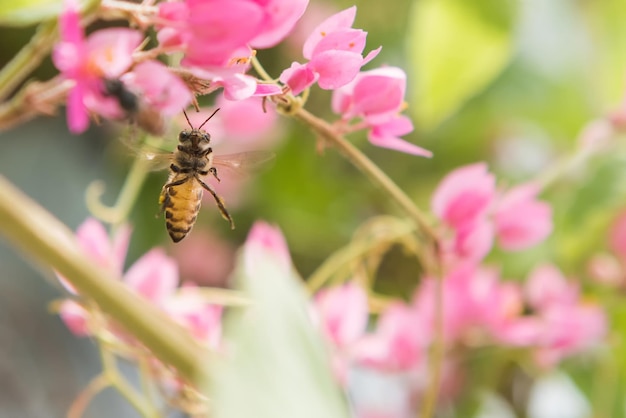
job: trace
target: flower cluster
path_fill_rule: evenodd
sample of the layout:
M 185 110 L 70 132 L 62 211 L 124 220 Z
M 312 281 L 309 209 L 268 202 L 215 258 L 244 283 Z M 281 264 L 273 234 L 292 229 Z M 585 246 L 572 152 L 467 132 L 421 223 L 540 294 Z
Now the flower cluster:
M 422 156 L 430 157 L 431 153 L 399 138 L 413 131 L 411 119 L 400 114 L 405 107 L 406 74 L 397 67 L 386 67 L 362 72 L 361 68 L 377 56 L 381 47 L 364 54 L 367 32 L 352 27 L 357 12 L 354 6 L 339 12 L 319 24 L 304 42 L 303 55 L 308 61 L 304 64 L 295 62 L 281 73 L 279 81 L 259 79 L 249 74 L 256 50 L 275 46 L 289 35 L 307 7 L 309 0 L 239 0 L 235 3 L 225 0 L 187 0 L 162 2 L 149 13 L 147 9 L 137 8 L 137 20 L 155 29 L 158 45 L 144 51 L 146 35 L 137 29 L 111 28 L 98 30 L 85 38 L 75 0 L 65 0 L 65 10 L 60 17 L 60 41 L 54 49 L 53 61 L 70 87 L 67 99 L 67 117 L 70 130 L 75 133 L 83 132 L 88 127 L 90 114 L 114 120 L 133 118 L 144 128 L 155 134 L 164 134 L 164 120 L 178 113 L 194 100 L 194 95 L 205 94 L 221 89 L 223 98 L 235 101 L 256 97 L 278 96 L 291 100 L 316 82 L 322 89 L 333 90 L 333 110 L 342 116 L 336 127 L 339 133 L 368 129 L 368 139 L 375 145 Z M 182 53 L 183 58 L 176 68 L 168 67 L 154 58 Z
M 422 394 L 427 376 L 428 353 L 437 337 L 438 280 L 441 280 L 441 331 L 447 354 L 445 369 L 449 371 L 448 378 L 457 380 L 450 387 L 457 387 L 462 370 L 455 370 L 455 351 L 497 345 L 503 348 L 525 350 L 538 367 L 549 368 L 558 365 L 561 360 L 598 345 L 607 334 L 607 319 L 603 308 L 582 296 L 577 281 L 566 278 L 558 268 L 550 264 L 539 265 L 533 269 L 525 280 L 506 280 L 498 269 L 483 263 L 496 238 L 503 250 L 516 251 L 529 248 L 542 242 L 551 232 L 551 209 L 547 203 L 537 200 L 538 188 L 530 184 L 520 185 L 504 191 L 497 191 L 495 175 L 489 173 L 485 164 L 474 164 L 454 171 L 444 178 L 434 193 L 432 210 L 442 222 L 440 233 L 448 237 L 443 249 L 443 267 L 445 271 L 443 278 L 421 277 L 410 302 L 392 302 L 380 314 L 375 323 L 370 316 L 367 291 L 356 280 L 319 291 L 314 300 L 315 311 L 323 332 L 332 348 L 333 366 L 339 380 L 350 386 L 350 370 L 366 367 L 387 374 L 422 376 L 411 380 L 411 393 Z
M 154 248 L 140 258 L 123 274 L 122 270 L 130 237 L 130 230 L 123 227 L 111 241 L 104 227 L 97 221 L 90 218 L 79 227 L 76 234 L 80 247 L 98 264 L 118 274 L 129 289 L 159 307 L 174 320 L 186 328 L 200 342 L 212 348 L 218 348 L 220 343 L 222 307 L 205 302 L 198 288 L 193 286 L 179 287 L 180 283 L 177 264 L 172 258 L 168 257 L 162 249 Z M 124 341 L 133 341 L 116 325 L 111 323 L 96 311 L 72 298 L 62 302 L 59 313 L 63 321 L 74 334 L 80 336 L 92 336 L 107 332 Z M 71 293 L 76 293 L 62 276 L 61 281 Z
M 497 236 L 501 249 L 512 251 L 523 250 L 543 241 L 552 231 L 551 209 L 549 205 L 536 199 L 539 192 L 538 187 L 531 183 L 519 185 L 509 190 L 497 191 L 495 176 L 488 172 L 487 166 L 483 162 L 456 169 L 445 177 L 433 195 L 432 206 L 434 214 L 444 223 L 447 235 L 451 236 L 446 243 L 447 253 L 450 257 L 480 261 L 489 253 Z

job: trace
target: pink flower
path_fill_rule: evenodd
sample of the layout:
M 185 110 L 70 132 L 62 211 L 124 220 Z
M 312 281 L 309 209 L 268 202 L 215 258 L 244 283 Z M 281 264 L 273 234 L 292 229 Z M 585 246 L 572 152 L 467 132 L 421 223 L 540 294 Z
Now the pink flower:
M 551 207 L 547 203 L 535 200 L 539 191 L 538 187 L 532 184 L 524 184 L 511 189 L 500 198 L 495 208 L 494 217 L 495 226 L 500 245 L 504 250 L 515 251 L 525 249 L 535 245 L 545 239 L 552 231 Z
M 489 253 L 493 246 L 494 234 L 493 224 L 485 219 L 481 219 L 474 223 L 468 223 L 457 230 L 455 235 L 451 242 L 451 246 L 448 251 L 456 258 L 463 260 L 469 260 L 479 262 Z
M 376 332 L 366 336 L 358 343 L 355 352 L 356 359 L 361 363 L 390 371 L 404 371 L 415 368 L 423 363 L 426 356 L 426 349 L 430 341 L 427 338 L 425 325 L 422 318 L 410 307 L 400 303 L 396 303 L 389 306 L 381 315 L 378 321 Z
M 623 260 L 626 260 L 626 211 L 622 211 L 613 222 L 610 232 L 609 238 L 609 242 L 610 248 L 614 251 L 617 256 Z
M 111 240 L 103 225 L 94 219 L 89 218 L 77 229 L 76 236 L 79 245 L 87 255 L 100 265 L 119 275 L 121 279 L 134 291 L 158 305 L 162 305 L 167 298 L 174 292 L 178 282 L 178 274 L 176 264 L 159 249 L 154 249 L 135 262 L 122 278 L 122 271 L 130 237 L 130 228 L 123 226 Z M 80 335 L 85 332 L 88 321 L 89 312 L 74 302 L 61 304 L 61 317 L 72 331 Z M 59 276 L 61 283 L 65 285 L 71 293 L 76 293 L 74 288 L 64 278 Z
M 368 138 L 374 145 L 412 154 L 428 157 L 432 156 L 431 152 L 401 139 L 400 137 L 413 131 L 413 124 L 409 118 L 400 114 L 406 105 L 404 99 L 406 88 L 406 74 L 402 69 L 395 67 L 383 67 L 377 69 L 361 72 L 349 83 L 333 91 L 332 106 L 334 112 L 341 115 L 344 123 L 358 117 L 361 121 L 361 125 L 369 129 Z
M 290 272 L 291 268 L 291 259 L 285 238 L 279 228 L 266 223 L 257 221 L 250 230 L 243 249 L 244 263 L 246 270 L 250 275 L 254 275 L 258 265 L 262 263 L 270 263 L 284 272 Z
M 101 266 L 111 269 L 121 275 L 130 239 L 131 229 L 127 226 L 121 227 L 111 240 L 106 230 L 100 222 L 93 218 L 88 218 L 79 226 L 76 232 L 76 237 L 81 248 L 93 259 Z
M 183 287 L 172 297 L 168 299 L 165 308 L 166 312 L 175 320 L 189 330 L 196 339 L 214 349 L 218 348 L 220 344 L 222 329 L 221 324 L 222 312 L 223 310 L 221 306 L 210 304 L 206 302 L 199 292 L 197 287 Z
M 367 294 L 355 281 L 341 286 L 323 289 L 316 295 L 314 303 L 317 312 L 319 316 L 322 328 L 330 341 L 337 347 L 341 349 L 345 349 L 356 342 L 363 333 L 367 324 L 369 314 L 367 302 Z
M 73 133 L 83 132 L 89 126 L 88 110 L 96 112 L 106 117 L 115 118 L 120 117 L 123 113 L 116 99 L 104 94 L 103 78 L 118 78 L 132 65 L 132 53 L 139 45 L 142 39 L 141 33 L 130 29 L 122 28 L 112 28 L 95 31 L 85 41 L 76 2 L 67 0 L 65 4 L 65 9 L 59 18 L 60 36 L 61 40 L 54 48 L 52 58 L 55 65 L 60 71 L 62 76 L 74 83 L 68 94 L 67 103 L 67 112 L 68 126 Z
M 592 304 L 579 303 L 571 305 L 564 305 L 558 304 L 541 311 L 541 317 L 543 321 L 543 331 L 541 344 L 536 352 L 536 358 L 539 364 L 545 367 L 551 367 L 555 365 L 563 358 L 580 352 L 599 344 L 607 333 L 607 321 L 605 313 L 599 306 Z
M 432 200 L 432 207 L 435 215 L 452 227 L 458 230 L 473 225 L 487 214 L 495 198 L 495 176 L 488 172 L 486 163 L 477 163 L 472 165 L 461 167 L 448 174 L 440 183 L 434 193 Z
M 179 283 L 178 270 L 176 262 L 171 258 L 167 256 L 163 250 L 159 248 L 155 248 L 145 254 L 132 265 L 124 275 L 123 280 L 129 287 L 137 293 L 158 306 L 163 306 L 166 302 L 174 293 Z
M 352 81 L 359 71 L 361 67 L 374 58 L 379 53 L 380 48 L 370 52 L 364 59 L 362 55 L 365 44 L 367 32 L 352 28 L 357 8 L 353 6 L 330 17 L 320 24 L 307 39 L 303 47 L 303 56 L 310 61 L 305 64 L 293 63 L 291 67 L 283 72 L 280 77 L 280 81 L 289 86 L 293 93 L 297 95 L 317 81 L 321 88 L 329 90 L 338 88 Z
M 569 305 L 577 303 L 579 296 L 579 291 L 577 283 L 568 281 L 559 269 L 550 264 L 545 264 L 536 267 L 529 276 L 526 283 L 526 288 L 527 300 L 532 307 L 538 311 L 556 304 L 560 305 L 564 304 Z
M 73 334 L 79 337 L 86 337 L 91 335 L 92 331 L 89 326 L 89 314 L 81 305 L 70 299 L 63 300 L 59 307 L 59 316 L 63 322 Z
M 167 116 L 171 116 L 177 114 L 190 103 L 192 99 L 192 95 L 185 83 L 178 77 L 170 72 L 166 66 L 157 61 L 145 61 L 135 66 L 132 71 L 125 74 L 121 79 L 128 88 L 133 92 L 137 93 L 146 104 L 160 113 Z
M 159 18 L 164 27 L 170 29 L 159 39 L 170 45 L 180 43 L 185 49 L 184 65 L 203 67 L 225 67 L 238 54 L 249 49 L 247 45 L 256 36 L 260 33 L 264 16 L 262 7 L 252 1 L 243 0 L 225 1 L 216 0 L 200 1 L 189 0 L 182 3 L 168 2 L 159 4 Z M 250 52 L 244 52 L 244 56 L 248 56 Z
M 275 46 L 287 36 L 293 29 L 296 23 L 304 13 L 309 2 L 308 0 L 255 0 L 255 2 L 263 7 L 264 16 L 261 30 L 259 34 L 250 41 L 250 46 L 257 48 L 267 48 Z
M 257 148 L 265 148 L 281 139 L 277 124 L 277 114 L 274 108 L 268 107 L 264 112 L 261 97 L 252 97 L 244 100 L 234 101 L 227 100 L 221 95 L 217 98 L 216 107 L 220 107 L 220 111 L 216 116 L 216 120 L 213 128 L 215 132 L 219 132 L 219 137 L 228 138 L 228 143 L 233 143 L 240 151 L 242 147 L 252 149 Z M 235 150 L 223 150 L 224 154 Z
M 198 229 L 197 226 L 193 233 L 184 240 L 172 247 L 172 252 L 179 266 L 180 275 L 188 281 L 201 285 L 217 287 L 226 287 L 227 280 L 233 270 L 235 255 L 235 250 L 230 243 L 217 235 L 205 229 Z
M 581 300 L 577 283 L 568 281 L 558 269 L 551 265 L 544 265 L 535 269 L 531 274 L 527 282 L 526 287 L 528 302 L 536 311 L 535 318 L 538 330 L 535 344 L 536 348 L 536 358 L 540 365 L 547 367 L 553 366 L 563 358 L 579 352 L 598 344 L 607 333 L 607 321 L 605 313 L 599 305 Z

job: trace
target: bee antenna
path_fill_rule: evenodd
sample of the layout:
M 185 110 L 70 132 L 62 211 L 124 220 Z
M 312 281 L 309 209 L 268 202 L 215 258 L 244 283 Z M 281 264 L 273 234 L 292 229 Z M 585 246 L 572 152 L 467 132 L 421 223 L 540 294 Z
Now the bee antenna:
M 183 109 L 183 113 L 190 127 L 190 128 L 194 129 L 192 125 L 184 108 Z
M 196 129 L 201 129 L 216 113 L 221 109 L 219 108 L 217 108 L 200 126 Z

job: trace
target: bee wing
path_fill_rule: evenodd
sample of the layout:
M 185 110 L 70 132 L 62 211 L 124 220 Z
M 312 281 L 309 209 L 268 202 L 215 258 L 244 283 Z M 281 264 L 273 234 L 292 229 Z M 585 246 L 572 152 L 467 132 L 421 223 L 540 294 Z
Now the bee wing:
M 156 171 L 165 169 L 169 167 L 171 163 L 173 152 L 164 149 L 152 144 L 148 141 L 138 142 L 131 139 L 129 135 L 122 135 L 120 143 L 125 146 L 130 154 L 136 158 L 142 161 L 146 164 L 146 168 L 151 171 Z
M 249 151 L 245 152 L 222 155 L 215 155 L 213 158 L 213 165 L 219 169 L 224 168 L 236 175 L 243 176 L 259 172 L 268 167 L 272 163 L 275 158 L 275 153 L 268 151 Z
M 156 171 L 163 170 L 167 168 L 171 165 L 173 153 L 164 151 L 149 150 L 143 149 L 137 153 L 137 158 L 141 159 L 146 163 L 147 167 L 150 171 Z

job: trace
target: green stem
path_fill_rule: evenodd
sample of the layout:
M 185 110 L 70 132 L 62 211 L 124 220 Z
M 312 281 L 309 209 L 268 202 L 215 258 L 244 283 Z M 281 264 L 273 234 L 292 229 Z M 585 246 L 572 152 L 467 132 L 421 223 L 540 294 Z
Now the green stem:
M 148 174 L 148 168 L 149 162 L 138 156 L 134 161 L 116 202 L 113 207 L 109 207 L 101 203 L 101 198 L 104 192 L 104 183 L 100 181 L 96 181 L 90 184 L 86 192 L 86 203 L 88 208 L 93 215 L 99 219 L 114 226 L 118 226 L 128 218 L 133 207 L 138 197 L 142 187 Z
M 57 35 L 57 20 L 41 23 L 36 32 L 27 45 L 22 48 L 2 69 L 0 72 L 0 101 L 6 99 L 19 85 L 41 62 L 50 51 Z
M 427 237 L 435 246 L 438 242 L 438 237 L 421 211 L 409 197 L 375 164 L 357 148 L 340 135 L 335 132 L 332 126 L 325 121 L 311 114 L 303 108 L 299 108 L 293 113 L 293 117 L 312 127 L 317 133 L 336 147 L 349 161 L 363 172 L 372 182 L 380 187 L 409 217 Z
M 115 387 L 126 400 L 145 418 L 157 418 L 160 416 L 159 412 L 136 391 L 124 378 L 119 372 L 115 356 L 108 350 L 101 346 L 100 347 L 100 353 L 104 374 L 107 376 L 111 386 Z
M 432 418 L 437 402 L 439 391 L 444 353 L 443 326 L 443 268 L 441 256 L 439 237 L 422 212 L 414 203 L 382 170 L 342 136 L 336 133 L 331 125 L 300 107 L 293 107 L 287 98 L 285 103 L 278 102 L 279 107 L 283 107 L 284 113 L 291 115 L 312 128 L 324 139 L 336 147 L 349 161 L 363 172 L 372 182 L 380 187 L 408 216 L 427 239 L 431 245 L 432 255 L 431 265 L 425 266 L 427 272 L 436 279 L 435 292 L 435 336 L 431 347 L 429 359 L 429 383 L 419 416 L 423 418 Z
M 27 256 L 42 264 L 53 268 L 69 280 L 78 289 L 79 293 L 92 299 L 115 320 L 129 331 L 159 359 L 177 369 L 181 376 L 193 383 L 199 384 L 208 380 L 208 373 L 204 365 L 211 353 L 203 348 L 186 332 L 154 305 L 128 290 L 113 273 L 93 262 L 81 249 L 72 232 L 52 215 L 17 189 L 2 176 L 0 176 L 0 233 Z
M 394 242 L 410 233 L 414 232 L 414 226 L 410 225 L 405 228 L 399 228 L 388 235 L 384 237 L 379 237 L 376 239 L 357 243 L 353 243 L 342 249 L 333 253 L 330 257 L 311 274 L 307 281 L 307 287 L 310 293 L 314 293 L 318 290 L 343 266 L 356 259 L 363 257 L 382 244 Z

